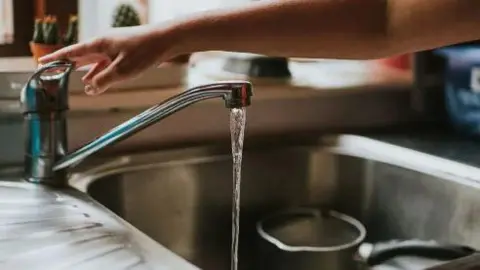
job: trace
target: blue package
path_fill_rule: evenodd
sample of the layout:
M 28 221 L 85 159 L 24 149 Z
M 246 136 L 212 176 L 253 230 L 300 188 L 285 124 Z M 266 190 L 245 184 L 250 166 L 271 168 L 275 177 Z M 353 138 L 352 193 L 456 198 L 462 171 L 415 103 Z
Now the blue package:
M 436 50 L 435 53 L 444 57 L 447 61 L 445 76 L 445 97 L 447 110 L 452 126 L 458 131 L 467 135 L 480 136 L 480 47 L 476 46 L 460 46 L 458 47 L 448 47 Z

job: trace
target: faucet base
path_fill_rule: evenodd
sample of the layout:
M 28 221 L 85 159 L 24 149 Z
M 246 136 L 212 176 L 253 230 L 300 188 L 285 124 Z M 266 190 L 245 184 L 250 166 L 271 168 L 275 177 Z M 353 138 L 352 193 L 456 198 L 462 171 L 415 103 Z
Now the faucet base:
M 63 187 L 67 186 L 68 182 L 66 179 L 45 178 L 44 178 L 24 177 L 24 180 L 31 183 L 38 184 L 46 185 L 56 187 Z
M 24 180 L 32 183 L 39 184 L 44 184 L 52 186 L 67 186 L 67 174 L 66 170 L 53 171 L 51 168 L 55 162 L 55 160 L 44 157 L 33 157 L 26 155 L 24 163 L 25 163 L 24 172 Z

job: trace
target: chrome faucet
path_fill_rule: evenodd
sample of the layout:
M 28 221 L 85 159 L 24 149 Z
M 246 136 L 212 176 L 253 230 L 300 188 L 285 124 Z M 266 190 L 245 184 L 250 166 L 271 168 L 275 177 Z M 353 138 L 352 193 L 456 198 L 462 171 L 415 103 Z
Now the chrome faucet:
M 55 185 L 65 185 L 67 181 L 67 175 L 66 170 L 71 166 L 76 164 L 92 154 L 106 147 L 123 140 L 178 111 L 192 104 L 203 100 L 215 98 L 224 98 L 226 108 L 237 108 L 249 106 L 252 93 L 252 85 L 245 81 L 231 81 L 221 82 L 194 87 L 163 101 L 128 120 L 69 154 L 67 150 L 67 132 L 68 90 L 69 75 L 74 68 L 74 64 L 68 61 L 55 61 L 40 67 L 30 78 L 22 90 L 21 99 L 23 110 L 26 134 L 25 157 L 25 179 L 31 182 Z

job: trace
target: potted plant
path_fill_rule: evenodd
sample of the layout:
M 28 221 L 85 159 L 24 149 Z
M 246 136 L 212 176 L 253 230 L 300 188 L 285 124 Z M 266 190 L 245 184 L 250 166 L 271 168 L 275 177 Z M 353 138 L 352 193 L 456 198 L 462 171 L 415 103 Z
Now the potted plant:
M 73 44 L 78 43 L 78 17 L 75 15 L 71 15 L 69 19 L 69 22 L 67 30 L 63 38 L 63 44 L 64 46 L 68 46 Z
M 39 58 L 45 55 L 53 52 L 57 50 L 63 46 L 60 42 L 60 36 L 59 32 L 58 25 L 56 18 L 52 16 L 48 16 L 43 19 L 36 19 L 35 22 L 34 32 L 32 40 L 30 43 L 30 47 L 34 60 L 37 62 Z
M 132 5 L 124 3 L 120 5 L 119 5 L 114 12 L 113 21 L 112 27 L 129 27 L 141 25 L 140 17 L 138 13 Z
M 43 19 L 37 18 L 35 21 L 33 36 L 30 45 L 31 52 L 35 61 L 38 62 L 38 59 L 43 56 L 51 53 L 61 48 L 78 42 L 78 19 L 76 15 L 71 15 L 69 21 L 67 32 L 64 36 L 61 36 L 56 16 L 47 16 Z

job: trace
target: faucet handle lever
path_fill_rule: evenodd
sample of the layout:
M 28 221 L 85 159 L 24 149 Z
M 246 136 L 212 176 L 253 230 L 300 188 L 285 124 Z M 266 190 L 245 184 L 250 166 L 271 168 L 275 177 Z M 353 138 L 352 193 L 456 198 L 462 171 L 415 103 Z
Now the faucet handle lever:
M 59 60 L 40 66 L 29 79 L 23 88 L 20 99 L 23 106 L 24 113 L 33 112 L 44 112 L 60 111 L 68 109 L 68 90 L 69 76 L 75 66 L 73 62 L 66 60 Z
M 31 79 L 41 79 L 42 75 L 43 75 L 47 72 L 53 72 L 54 74 L 48 77 L 62 77 L 69 74 L 73 69 L 74 67 L 74 63 L 68 60 L 58 60 L 42 65 L 40 65 L 31 77 Z

